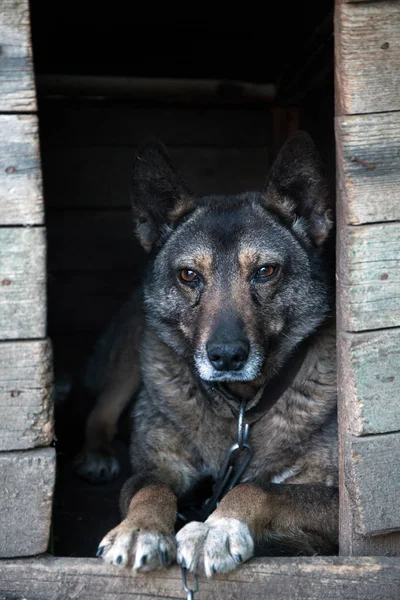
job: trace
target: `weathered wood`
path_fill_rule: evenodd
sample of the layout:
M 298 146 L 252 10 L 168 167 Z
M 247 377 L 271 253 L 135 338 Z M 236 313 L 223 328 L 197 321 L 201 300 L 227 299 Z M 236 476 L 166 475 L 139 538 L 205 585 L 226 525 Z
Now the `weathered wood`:
M 400 23 L 400 4 L 395 0 L 387 0 L 380 2 L 363 2 L 359 4 L 336 4 L 335 28 L 337 97 L 338 103 L 337 110 L 338 114 L 354 114 L 400 110 L 400 98 L 398 91 L 400 84 L 400 40 L 398 34 Z
M 341 394 L 342 406 L 346 413 L 346 429 L 353 435 L 359 436 L 368 434 L 385 433 L 400 431 L 400 329 L 355 334 L 339 333 L 338 338 L 338 386 Z
M 46 187 L 46 207 L 130 207 L 130 193 L 132 168 L 136 147 L 103 147 L 81 148 L 75 147 L 57 148 L 44 146 L 43 159 L 43 168 Z M 190 188 L 198 195 L 240 192 L 260 188 L 264 185 L 269 167 L 269 157 L 266 148 L 236 148 L 170 147 L 169 152 L 172 159 Z
M 356 532 L 362 535 L 376 535 L 400 531 L 400 433 L 397 432 L 379 436 L 357 437 L 345 436 L 343 449 L 345 460 L 344 464 L 346 487 L 357 512 Z
M 272 598 L 276 600 L 313 600 L 321 598 L 328 600 L 398 600 L 400 587 L 400 560 L 392 558 L 360 558 L 300 558 L 256 559 L 239 567 L 235 572 L 214 577 L 212 581 L 200 576 L 198 597 L 204 600 L 247 598 L 251 599 Z M 6 598 L 24 598 L 28 600 L 59 600 L 78 598 L 82 600 L 129 600 L 142 597 L 150 599 L 184 598 L 180 568 L 173 567 L 165 571 L 136 575 L 127 569 L 121 569 L 101 563 L 95 559 L 83 559 L 45 557 L 34 560 L 30 559 L 8 560 L 0 562 L 0 593 Z
M 338 157 L 337 166 L 343 182 L 343 193 L 342 202 L 346 222 L 350 224 L 357 224 L 386 221 L 400 220 L 400 200 L 399 196 L 400 184 L 400 113 L 388 113 L 339 117 L 336 120 L 336 136 Z
M 339 472 L 341 481 L 340 484 L 340 498 L 339 507 L 340 511 L 339 528 L 339 537 L 340 555 L 345 556 L 400 556 L 400 532 L 381 535 L 363 535 L 357 532 L 359 516 L 357 507 L 347 488 L 347 478 L 345 478 L 345 453 L 344 444 L 340 444 L 340 457 Z M 339 425 L 343 425 L 341 416 L 339 410 Z M 378 486 L 382 483 L 379 481 Z M 382 469 L 384 472 L 384 465 Z
M 16 339 L 39 338 L 45 337 L 46 315 L 46 279 L 45 256 L 45 232 L 43 228 L 0 228 L 0 339 Z
M 36 99 L 32 59 L 29 11 L 29 0 L 0 0 L 0 45 L 1 49 L 0 60 L 0 111 L 19 112 L 36 110 Z
M 150 135 L 157 136 L 167 145 L 242 147 L 266 147 L 271 141 L 271 113 L 265 109 L 249 110 L 224 108 L 218 109 L 166 108 L 139 108 L 123 102 L 102 102 L 84 103 L 74 108 L 60 101 L 42 101 L 41 106 L 41 116 L 40 121 L 43 143 L 59 146 L 69 145 L 92 146 L 106 145 L 110 146 L 137 145 Z
M 33 115 L 0 115 L 0 225 L 27 225 L 42 224 L 44 220 L 44 210 L 42 194 L 42 180 L 41 176 L 37 117 Z M 0 54 L 0 63 L 2 58 Z
M 139 283 L 138 275 L 134 272 L 128 271 L 81 272 L 57 273 L 49 277 L 49 334 L 52 338 L 57 333 L 88 332 L 98 332 L 104 328 L 115 313 L 131 293 L 135 284 Z
M 337 272 L 340 308 L 339 319 L 340 327 L 346 331 L 358 331 L 392 327 L 400 325 L 400 223 L 387 223 L 353 227 L 342 226 L 340 230 Z
M 51 448 L 44 448 L 29 451 L 0 453 L 0 557 L 28 556 L 45 552 L 48 545 L 51 517 L 52 499 L 55 475 L 55 450 Z
M 48 445 L 52 442 L 53 435 L 52 370 L 52 357 L 50 340 L 45 341 L 29 341 L 7 342 L 0 343 L 0 451 L 25 449 Z

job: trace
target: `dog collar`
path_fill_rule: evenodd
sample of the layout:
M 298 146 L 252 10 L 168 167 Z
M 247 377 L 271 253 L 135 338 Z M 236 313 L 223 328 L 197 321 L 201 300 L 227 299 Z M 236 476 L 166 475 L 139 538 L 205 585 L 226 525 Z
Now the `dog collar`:
M 268 412 L 291 385 L 298 373 L 303 363 L 309 348 L 310 342 L 310 338 L 305 338 L 298 346 L 280 370 L 280 372 L 271 379 L 247 404 L 253 406 L 245 412 L 246 422 L 251 424 L 257 421 Z M 243 399 L 230 393 L 223 384 L 218 384 L 210 388 L 219 394 L 222 399 L 226 402 L 235 418 L 239 416 L 239 407 L 243 401 Z

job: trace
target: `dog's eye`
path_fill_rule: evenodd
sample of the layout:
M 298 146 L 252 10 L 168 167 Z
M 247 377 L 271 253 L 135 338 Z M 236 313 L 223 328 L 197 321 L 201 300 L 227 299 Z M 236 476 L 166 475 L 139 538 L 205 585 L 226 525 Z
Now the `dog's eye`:
M 279 269 L 279 265 L 264 265 L 256 271 L 255 275 L 254 280 L 258 282 L 262 282 L 267 280 L 277 273 Z
M 192 283 L 199 279 L 199 278 L 198 274 L 194 271 L 190 269 L 184 268 L 179 271 L 179 276 L 182 282 L 187 283 Z

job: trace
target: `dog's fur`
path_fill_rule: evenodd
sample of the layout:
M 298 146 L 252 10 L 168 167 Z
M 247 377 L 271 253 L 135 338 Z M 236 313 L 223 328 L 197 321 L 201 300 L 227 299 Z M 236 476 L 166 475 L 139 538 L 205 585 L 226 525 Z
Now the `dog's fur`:
M 324 260 L 324 250 L 331 228 L 328 194 L 318 154 L 308 135 L 300 132 L 287 141 L 272 168 L 264 190 L 232 196 L 194 197 L 184 184 L 162 145 L 152 141 L 139 150 L 135 161 L 133 183 L 133 208 L 136 234 L 150 257 L 141 300 L 132 299 L 100 346 L 97 359 L 112 352 L 102 363 L 108 365 L 102 392 L 88 425 L 88 441 L 79 466 L 82 472 L 111 475 L 117 466 L 107 453 L 120 412 L 139 385 L 137 348 L 140 341 L 141 387 L 134 407 L 131 458 L 134 475 L 126 482 L 121 495 L 122 522 L 101 541 L 99 554 L 108 562 L 146 571 L 176 560 L 191 570 L 203 569 L 207 575 L 229 570 L 253 555 L 256 543 L 277 539 L 296 553 L 331 553 L 336 551 L 338 511 L 335 334 L 332 316 L 332 278 Z M 287 362 L 300 343 L 310 338 L 305 358 L 294 379 L 274 405 L 250 426 L 250 442 L 256 453 L 240 484 L 229 492 L 205 523 L 191 522 L 174 535 L 178 501 L 205 477 L 217 478 L 226 451 L 236 438 L 237 421 L 231 413 L 245 397 L 249 411 L 256 403 L 262 389 L 276 374 L 284 374 Z M 239 365 L 218 364 L 219 352 L 227 352 L 239 347 Z M 143 307 L 146 325 L 141 327 L 136 304 Z M 221 385 L 229 395 L 230 401 L 217 390 Z

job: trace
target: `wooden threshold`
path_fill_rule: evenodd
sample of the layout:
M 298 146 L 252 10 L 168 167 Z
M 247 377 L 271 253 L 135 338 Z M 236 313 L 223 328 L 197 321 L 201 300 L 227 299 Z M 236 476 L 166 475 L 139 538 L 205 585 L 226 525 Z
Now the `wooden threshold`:
M 400 558 L 372 557 L 343 558 L 338 557 L 255 559 L 242 566 L 234 573 L 216 576 L 211 580 L 199 577 L 199 590 L 194 600 L 205 600 L 245 598 L 249 600 L 260 598 L 300 600 L 312 599 L 337 600 L 374 600 L 381 598 L 397 600 L 400 596 Z M 0 598 L 23 598 L 27 600 L 56 600 L 78 598 L 82 600 L 118 599 L 128 600 L 144 596 L 147 600 L 165 598 L 186 598 L 182 585 L 180 569 L 176 566 L 164 571 L 140 575 L 105 564 L 98 559 L 58 558 L 46 555 L 37 558 L 5 560 L 0 561 Z

